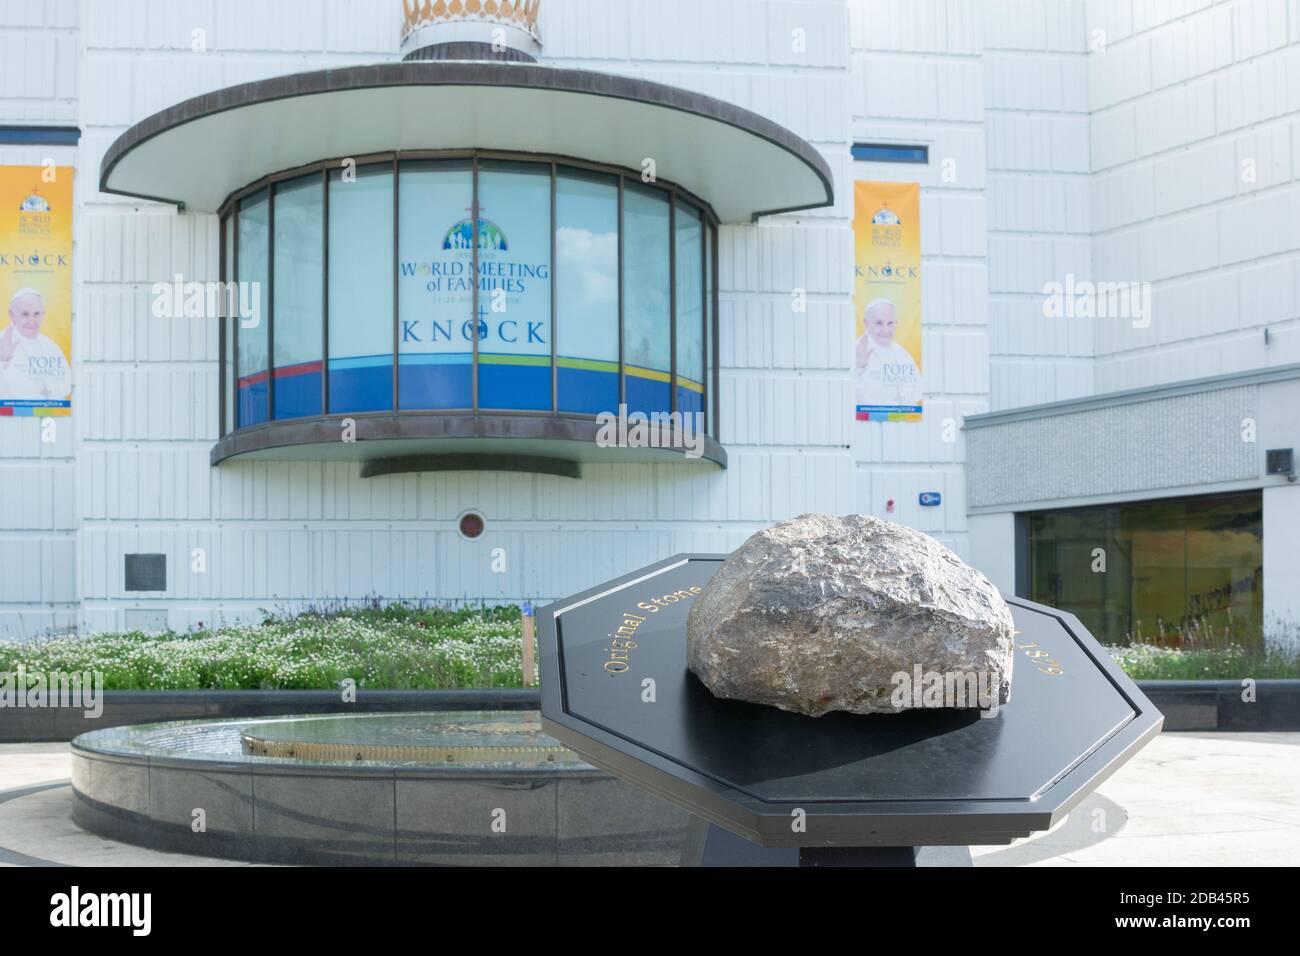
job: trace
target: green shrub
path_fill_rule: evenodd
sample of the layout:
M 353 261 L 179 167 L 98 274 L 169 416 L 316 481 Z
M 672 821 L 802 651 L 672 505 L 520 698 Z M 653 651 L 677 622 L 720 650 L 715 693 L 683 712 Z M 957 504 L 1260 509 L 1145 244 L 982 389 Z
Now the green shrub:
M 1300 677 L 1300 654 L 1292 647 L 1270 647 L 1263 649 L 1248 649 L 1238 646 L 1187 650 L 1146 644 L 1107 648 L 1128 676 L 1139 680 L 1252 679 L 1286 678 Z

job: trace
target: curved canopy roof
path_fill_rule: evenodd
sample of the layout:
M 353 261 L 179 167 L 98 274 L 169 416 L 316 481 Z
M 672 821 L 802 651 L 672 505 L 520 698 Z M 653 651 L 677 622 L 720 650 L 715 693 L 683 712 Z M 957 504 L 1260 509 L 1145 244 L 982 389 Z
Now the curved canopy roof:
M 832 173 L 815 148 L 788 130 L 752 112 L 701 94 L 632 77 L 520 63 L 477 61 L 393 62 L 289 75 L 230 87 L 184 101 L 134 125 L 112 144 L 101 163 L 100 187 L 102 191 L 171 202 L 193 211 L 216 211 L 231 193 L 264 176 L 317 161 L 387 151 L 474 148 L 550 154 L 638 169 L 651 157 L 657 178 L 676 184 L 711 204 L 722 222 L 748 222 L 760 215 L 824 206 L 833 203 Z

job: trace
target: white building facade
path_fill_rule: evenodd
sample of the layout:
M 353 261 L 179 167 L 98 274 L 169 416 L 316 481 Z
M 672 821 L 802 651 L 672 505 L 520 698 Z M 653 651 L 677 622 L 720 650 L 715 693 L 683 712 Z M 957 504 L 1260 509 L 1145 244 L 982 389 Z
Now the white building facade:
M 1199 532 L 1211 542 L 1181 565 L 1200 568 L 1217 605 L 1185 583 L 1180 620 L 1235 607 L 1284 627 L 1300 618 L 1300 486 L 1266 467 L 1266 452 L 1300 446 L 1300 0 L 1091 0 L 660 0 L 543 0 L 538 23 L 542 67 L 599 71 L 676 87 L 757 113 L 813 146 L 833 176 L 833 204 L 717 227 L 716 437 L 726 461 L 584 461 L 580 478 L 506 470 L 414 471 L 365 478 L 356 460 L 212 458 L 222 434 L 221 319 L 153 317 L 155 283 L 221 277 L 220 216 L 100 191 L 101 164 L 115 141 L 133 125 L 192 96 L 290 74 L 400 60 L 400 0 L 128 0 L 0 2 L 0 165 L 75 166 L 73 412 L 49 437 L 35 418 L 0 418 L 1 633 L 12 639 L 66 629 L 196 628 L 296 608 L 370 599 L 511 602 L 552 600 L 679 552 L 725 552 L 771 522 L 809 511 L 876 513 L 931 533 L 1009 592 L 1058 601 L 1115 640 L 1131 634 L 1144 589 L 1159 589 L 1187 515 L 1133 518 L 1123 505 L 1234 495 Z M 856 179 L 921 183 L 925 412 L 921 423 L 853 420 L 853 183 Z M 1061 316 L 1048 302 L 1053 282 L 1077 292 L 1089 283 L 1135 283 L 1151 297 L 1144 315 L 1101 299 Z M 1112 516 L 1097 542 L 1032 515 L 1072 512 Z M 128 555 L 162 555 L 162 589 L 129 591 Z M 1099 547 L 1124 586 L 1098 592 L 1070 555 L 1082 548 L 1090 565 Z M 925 147 L 926 162 L 859 161 L 854 146 Z M 1228 527 L 1250 538 L 1221 560 L 1212 538 Z M 459 526 L 466 511 L 482 516 L 483 533 L 468 539 Z M 76 142 L 36 140 L 49 127 L 77 129 Z

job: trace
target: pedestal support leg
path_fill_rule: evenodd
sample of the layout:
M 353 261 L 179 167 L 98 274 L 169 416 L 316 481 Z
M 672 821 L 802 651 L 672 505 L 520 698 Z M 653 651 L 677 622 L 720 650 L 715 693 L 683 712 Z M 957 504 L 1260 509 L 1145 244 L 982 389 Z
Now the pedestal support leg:
M 960 846 L 764 848 L 723 828 L 691 816 L 681 860 L 682 866 L 809 867 L 846 866 L 865 867 L 973 866 L 969 848 Z

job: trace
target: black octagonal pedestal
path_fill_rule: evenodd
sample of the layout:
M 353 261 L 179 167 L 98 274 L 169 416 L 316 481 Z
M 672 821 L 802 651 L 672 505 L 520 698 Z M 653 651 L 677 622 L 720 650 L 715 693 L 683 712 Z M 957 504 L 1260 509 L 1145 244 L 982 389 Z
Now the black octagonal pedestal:
M 692 602 L 725 558 L 721 555 L 681 555 L 538 610 L 543 728 L 593 764 L 687 809 L 694 818 L 682 862 L 709 865 L 970 865 L 969 845 L 1001 844 L 1050 828 L 1160 731 L 1163 717 L 1073 615 L 1009 597 L 1017 630 L 1011 701 L 989 719 L 973 711 L 919 710 L 887 715 L 829 714 L 816 719 L 767 706 L 717 699 L 686 667 L 686 617 Z

